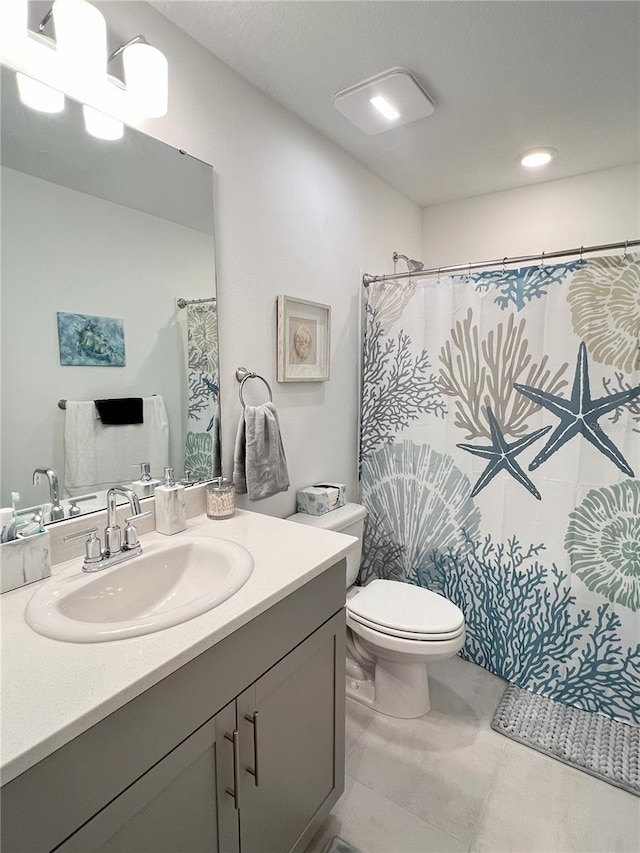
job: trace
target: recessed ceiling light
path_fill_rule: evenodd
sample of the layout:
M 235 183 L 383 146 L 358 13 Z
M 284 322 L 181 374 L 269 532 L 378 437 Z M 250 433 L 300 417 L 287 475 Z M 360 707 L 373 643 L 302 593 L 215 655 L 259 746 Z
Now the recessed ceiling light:
M 526 151 L 520 158 L 521 165 L 526 168 L 537 168 L 548 164 L 557 153 L 556 149 L 548 147 L 538 148 Z
M 334 105 L 341 113 L 367 134 L 377 134 L 431 115 L 435 111 L 434 102 L 420 83 L 408 69 L 399 67 L 391 69 L 339 92 L 334 97 Z

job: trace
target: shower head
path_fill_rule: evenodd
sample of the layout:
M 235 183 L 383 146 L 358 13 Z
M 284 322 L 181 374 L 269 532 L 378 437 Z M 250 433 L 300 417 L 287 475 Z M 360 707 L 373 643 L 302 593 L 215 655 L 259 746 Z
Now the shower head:
M 416 272 L 421 271 L 424 267 L 424 263 L 420 261 L 409 258 L 405 255 L 394 252 L 393 256 L 394 268 L 395 270 L 395 265 L 399 259 L 403 259 L 406 263 L 409 271 L 412 272 Z

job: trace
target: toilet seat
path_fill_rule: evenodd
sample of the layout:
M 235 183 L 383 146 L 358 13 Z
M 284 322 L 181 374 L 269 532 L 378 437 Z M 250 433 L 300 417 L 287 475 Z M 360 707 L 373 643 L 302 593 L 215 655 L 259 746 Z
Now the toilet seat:
M 444 633 L 421 633 L 404 631 L 379 624 L 356 616 L 348 610 L 351 623 L 356 623 L 384 635 L 422 642 L 436 642 L 454 639 L 464 632 L 464 626 L 457 630 Z
M 464 615 L 457 606 L 442 596 L 420 587 L 397 581 L 376 579 L 347 600 L 348 619 L 369 629 L 388 636 L 421 642 L 435 642 L 455 639 L 464 633 Z

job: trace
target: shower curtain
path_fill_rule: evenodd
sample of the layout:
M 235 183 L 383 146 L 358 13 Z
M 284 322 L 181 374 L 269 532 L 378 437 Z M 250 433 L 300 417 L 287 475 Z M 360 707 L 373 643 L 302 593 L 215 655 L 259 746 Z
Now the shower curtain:
M 215 303 L 207 304 L 191 304 L 187 306 L 187 384 L 188 392 L 187 415 L 187 428 L 184 469 L 193 480 L 206 480 L 220 475 L 220 429 L 217 309 Z
M 467 636 L 462 656 L 524 688 L 574 706 L 640 725 L 640 254 L 448 277 L 371 284 L 366 296 L 360 453 L 362 501 L 368 510 L 360 583 L 376 577 L 401 580 L 431 589 L 454 601 L 465 613 Z

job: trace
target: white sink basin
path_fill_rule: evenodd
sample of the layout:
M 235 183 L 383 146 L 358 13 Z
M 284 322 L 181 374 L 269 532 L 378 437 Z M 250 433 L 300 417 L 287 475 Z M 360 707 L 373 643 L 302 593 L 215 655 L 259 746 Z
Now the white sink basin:
M 161 630 L 189 620 L 217 606 L 235 594 L 247 581 L 253 570 L 253 558 L 245 548 L 233 542 L 213 537 L 183 535 L 167 543 L 147 545 L 141 555 L 114 567 L 91 574 L 81 572 L 81 560 L 74 561 L 74 565 L 44 583 L 28 603 L 25 616 L 27 623 L 37 632 L 51 638 L 74 642 L 101 642 L 133 637 Z

